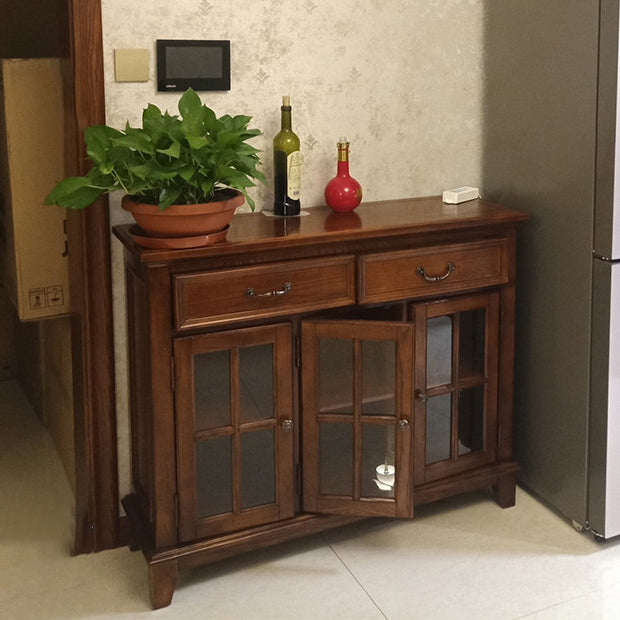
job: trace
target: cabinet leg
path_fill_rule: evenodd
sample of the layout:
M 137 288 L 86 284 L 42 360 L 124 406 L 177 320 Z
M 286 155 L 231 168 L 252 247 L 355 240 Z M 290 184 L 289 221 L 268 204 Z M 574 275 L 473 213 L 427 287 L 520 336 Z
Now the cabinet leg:
M 150 599 L 153 609 L 157 609 L 168 606 L 171 604 L 177 578 L 177 564 L 176 560 L 170 560 L 149 565 L 149 573 Z
M 515 497 L 516 483 L 514 474 L 510 474 L 499 478 L 496 484 L 493 485 L 493 491 L 495 500 L 500 507 L 505 508 L 511 507 L 515 505 Z

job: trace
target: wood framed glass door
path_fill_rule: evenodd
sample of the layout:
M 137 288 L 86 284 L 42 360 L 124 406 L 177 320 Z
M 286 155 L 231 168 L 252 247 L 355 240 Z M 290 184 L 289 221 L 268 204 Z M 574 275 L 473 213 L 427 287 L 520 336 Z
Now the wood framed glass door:
M 413 517 L 412 486 L 412 449 L 413 325 L 404 323 L 388 323 L 368 321 L 307 321 L 302 323 L 303 489 L 304 510 L 310 512 L 367 516 Z
M 412 306 L 416 328 L 416 352 L 417 358 L 415 382 L 415 432 L 416 436 L 415 485 L 422 484 L 494 462 L 497 442 L 497 400 L 498 378 L 499 296 L 496 291 L 488 294 L 460 297 Z
M 179 539 L 186 541 L 291 517 L 294 512 L 294 427 L 297 419 L 293 414 L 291 328 L 288 323 L 176 339 L 174 346 L 178 458 L 177 462 L 179 525 Z

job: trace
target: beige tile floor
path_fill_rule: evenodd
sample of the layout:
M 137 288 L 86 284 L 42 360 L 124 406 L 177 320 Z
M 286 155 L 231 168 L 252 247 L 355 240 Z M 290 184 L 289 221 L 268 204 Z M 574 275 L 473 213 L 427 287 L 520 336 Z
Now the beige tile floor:
M 525 618 L 539 620 L 620 620 L 620 543 L 599 544 L 574 529 L 524 491 L 518 490 L 516 507 L 501 511 L 484 492 L 418 508 L 416 518 L 409 522 L 370 521 L 181 574 L 171 607 L 153 612 L 149 609 L 146 567 L 141 556 L 124 548 L 85 556 L 71 557 L 72 497 L 50 439 L 14 382 L 0 382 L 0 620 L 79 619 L 129 620 L 138 618 L 192 620 L 359 619 L 492 620 Z

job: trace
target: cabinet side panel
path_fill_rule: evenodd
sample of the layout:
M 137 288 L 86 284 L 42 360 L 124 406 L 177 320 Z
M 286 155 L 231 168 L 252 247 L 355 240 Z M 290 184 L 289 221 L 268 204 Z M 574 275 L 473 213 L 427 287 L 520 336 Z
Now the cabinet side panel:
M 147 299 L 144 283 L 130 266 L 126 271 L 128 322 L 128 331 L 130 398 L 131 441 L 132 455 L 132 480 L 134 488 L 140 499 L 141 510 L 151 524 L 155 519 L 151 511 L 152 479 L 150 465 L 152 458 L 151 440 L 152 432 L 150 416 L 151 400 L 150 366 L 148 351 L 148 326 L 146 308 Z
M 174 395 L 172 383 L 173 354 L 170 328 L 172 321 L 171 279 L 169 270 L 166 266 L 148 267 L 148 302 L 146 320 L 149 327 L 150 373 L 152 400 L 150 410 L 152 418 L 152 433 L 150 437 L 153 448 L 151 465 L 154 484 L 153 489 L 153 510 L 155 517 L 154 535 L 156 548 L 160 549 L 175 544 L 177 540 L 176 457 L 176 445 Z

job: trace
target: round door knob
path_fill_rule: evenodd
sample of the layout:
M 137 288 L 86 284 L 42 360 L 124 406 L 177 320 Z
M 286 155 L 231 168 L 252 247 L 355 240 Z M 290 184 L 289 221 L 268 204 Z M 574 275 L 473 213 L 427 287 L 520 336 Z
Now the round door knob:
M 398 428 L 400 431 L 404 431 L 408 430 L 410 425 L 408 420 L 406 419 L 402 419 L 398 421 Z
M 291 419 L 286 419 L 281 422 L 281 426 L 284 431 L 291 431 L 293 428 L 293 420 Z

